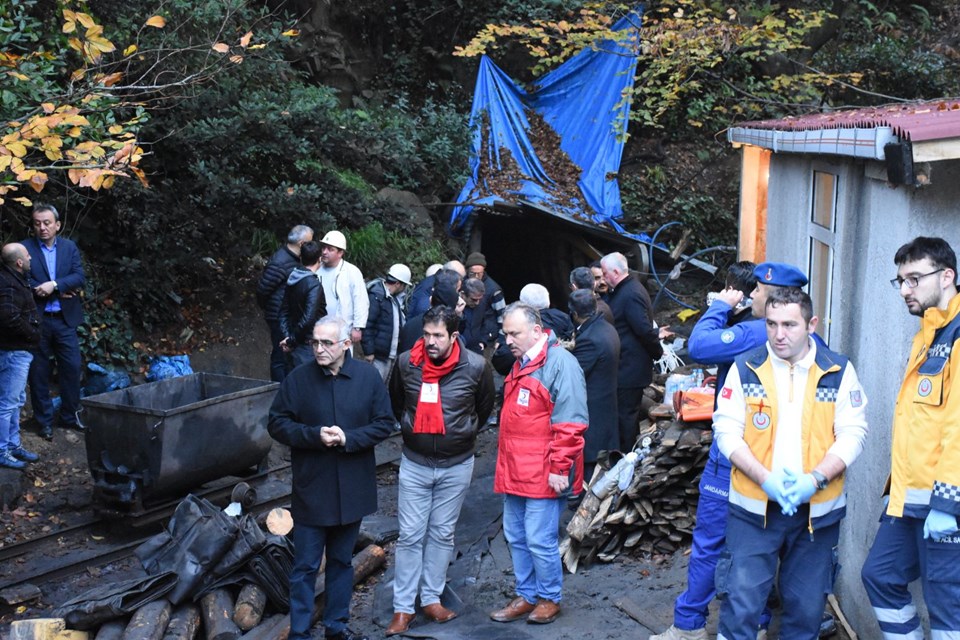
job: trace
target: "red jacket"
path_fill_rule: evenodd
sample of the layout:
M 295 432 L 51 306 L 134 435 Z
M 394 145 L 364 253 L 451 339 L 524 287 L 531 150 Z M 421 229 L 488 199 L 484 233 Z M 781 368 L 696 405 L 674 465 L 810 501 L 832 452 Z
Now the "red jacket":
M 559 496 L 547 486 L 549 473 L 568 475 L 572 467 L 575 471 L 571 489 L 575 495 L 582 489 L 583 471 L 583 434 L 588 424 L 586 389 L 583 373 L 575 357 L 558 344 L 551 334 L 541 352 L 522 369 L 518 360 L 505 379 L 503 407 L 501 411 L 498 453 L 494 491 L 529 498 L 555 498 Z

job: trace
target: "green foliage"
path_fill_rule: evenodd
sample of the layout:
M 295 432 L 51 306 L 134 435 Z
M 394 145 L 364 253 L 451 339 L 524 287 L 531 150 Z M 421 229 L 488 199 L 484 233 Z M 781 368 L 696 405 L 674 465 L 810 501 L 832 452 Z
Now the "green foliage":
M 633 228 L 642 228 L 652 232 L 662 225 L 672 221 L 681 221 L 681 229 L 693 231 L 693 247 L 702 248 L 719 245 L 737 245 L 737 222 L 735 210 L 722 202 L 734 200 L 730 194 L 711 194 L 691 188 L 691 183 L 697 180 L 677 180 L 660 165 L 649 165 L 642 174 L 633 174 L 621 180 L 620 187 L 625 218 L 624 223 Z
M 347 233 L 348 256 L 350 261 L 358 266 L 368 279 L 384 274 L 392 264 L 402 263 L 407 265 L 416 278 L 425 271 L 428 266 L 435 263 L 442 263 L 447 260 L 443 246 L 440 242 L 395 231 L 388 231 L 378 221 L 364 227 Z
M 77 327 L 82 356 L 84 362 L 96 362 L 102 365 L 116 365 L 128 371 L 135 369 L 139 365 L 141 357 L 134 344 L 134 335 L 129 313 L 113 301 L 108 291 L 102 285 L 101 279 L 88 271 L 84 304 L 85 322 Z

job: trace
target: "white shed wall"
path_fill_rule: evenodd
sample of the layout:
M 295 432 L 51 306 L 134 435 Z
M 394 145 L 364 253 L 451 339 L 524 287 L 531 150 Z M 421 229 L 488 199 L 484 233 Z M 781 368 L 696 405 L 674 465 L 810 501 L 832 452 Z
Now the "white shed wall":
M 918 235 L 942 236 L 960 253 L 960 160 L 933 164 L 931 185 L 918 189 L 867 178 L 864 161 L 777 153 L 771 158 L 768 199 L 767 260 L 787 262 L 808 270 L 809 244 L 807 229 L 811 206 L 811 182 L 814 169 L 838 174 L 838 241 L 834 258 L 831 348 L 849 356 L 855 365 L 869 400 L 870 433 L 863 454 L 849 471 L 847 480 L 848 512 L 841 531 L 841 569 L 836 592 L 847 617 L 862 638 L 880 637 L 858 574 L 875 535 L 881 507 L 880 495 L 889 470 L 890 428 L 895 399 L 908 355 L 910 341 L 918 326 L 918 319 L 908 314 L 905 305 L 888 281 L 897 274 L 892 259 L 898 247 Z

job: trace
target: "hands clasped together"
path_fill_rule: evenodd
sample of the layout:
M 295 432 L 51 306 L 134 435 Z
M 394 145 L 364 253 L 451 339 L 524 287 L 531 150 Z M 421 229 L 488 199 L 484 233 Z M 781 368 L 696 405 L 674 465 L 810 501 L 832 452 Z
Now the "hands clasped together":
M 817 490 L 815 478 L 810 474 L 798 475 L 790 469 L 777 469 L 771 473 L 761 486 L 771 500 L 776 501 L 780 506 L 784 515 L 791 516 L 795 514 L 800 504 L 808 502 Z

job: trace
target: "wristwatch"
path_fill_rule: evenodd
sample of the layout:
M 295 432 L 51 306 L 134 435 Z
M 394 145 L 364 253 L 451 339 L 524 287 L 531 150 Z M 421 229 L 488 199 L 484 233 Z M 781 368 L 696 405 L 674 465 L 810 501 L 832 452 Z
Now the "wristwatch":
M 813 477 L 815 481 L 816 487 L 818 491 L 823 490 L 829 485 L 829 481 L 826 476 L 815 470 L 813 470 L 810 472 Z

